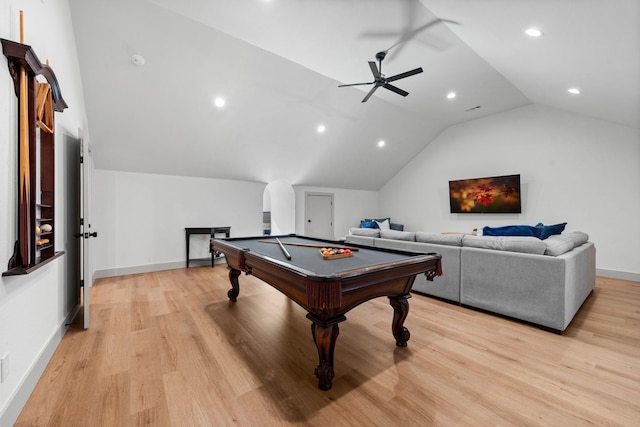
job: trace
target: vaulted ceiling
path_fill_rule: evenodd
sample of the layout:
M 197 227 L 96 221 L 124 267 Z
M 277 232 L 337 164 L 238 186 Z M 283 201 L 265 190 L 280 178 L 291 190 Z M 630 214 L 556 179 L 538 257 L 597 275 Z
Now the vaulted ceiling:
M 102 169 L 269 182 L 282 179 L 294 185 L 378 190 L 448 126 L 533 103 L 640 128 L 640 2 L 634 0 L 239 0 L 70 0 L 95 165 Z M 368 64 L 378 51 L 388 51 L 381 70 L 387 77 L 422 66 L 424 72 L 392 83 L 410 93 L 406 98 L 380 87 L 366 103 L 361 102 L 372 86 L 337 87 L 341 84 L 374 81 Z M 523 31 L 531 26 L 541 29 L 543 37 L 531 38 Z M 135 65 L 131 57 L 137 54 L 143 57 L 144 65 Z M 216 96 L 226 100 L 223 108 L 214 106 Z M 582 91 L 578 96 L 567 93 L 572 86 Z M 317 131 L 319 123 L 326 127 L 324 134 Z M 447 100 L 447 93 L 455 92 L 457 97 Z

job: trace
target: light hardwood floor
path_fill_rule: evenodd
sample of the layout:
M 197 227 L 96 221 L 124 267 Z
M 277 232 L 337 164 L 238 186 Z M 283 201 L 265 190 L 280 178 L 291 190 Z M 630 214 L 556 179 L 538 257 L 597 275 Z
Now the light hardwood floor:
M 227 302 L 228 280 L 226 267 L 219 265 L 112 278 L 99 280 L 91 291 L 91 329 L 84 331 L 74 326 L 67 332 L 18 420 L 17 426 L 277 426 L 297 425 L 336 426 L 521 426 L 640 425 L 640 283 L 599 278 L 595 288 L 563 336 L 528 325 L 417 295 L 410 299 L 410 312 L 405 324 L 412 333 L 408 348 L 397 348 L 391 332 L 392 309 L 385 297 L 370 301 L 349 312 L 341 327 L 335 353 L 336 377 L 330 392 L 319 391 L 313 371 L 318 359 L 304 310 L 255 277 L 242 275 L 238 303 Z

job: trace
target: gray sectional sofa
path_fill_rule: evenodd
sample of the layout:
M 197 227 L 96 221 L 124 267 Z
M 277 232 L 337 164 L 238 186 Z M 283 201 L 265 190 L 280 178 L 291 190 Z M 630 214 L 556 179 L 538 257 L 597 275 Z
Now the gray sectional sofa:
M 422 274 L 415 281 L 413 291 L 433 296 L 457 303 L 529 322 L 557 332 L 564 331 L 595 285 L 595 247 L 586 234 L 578 231 L 551 236 L 544 240 L 527 236 L 483 236 L 356 228 L 352 228 L 346 238 L 347 243 L 415 252 L 436 252 L 442 255 L 443 275 L 429 282 Z

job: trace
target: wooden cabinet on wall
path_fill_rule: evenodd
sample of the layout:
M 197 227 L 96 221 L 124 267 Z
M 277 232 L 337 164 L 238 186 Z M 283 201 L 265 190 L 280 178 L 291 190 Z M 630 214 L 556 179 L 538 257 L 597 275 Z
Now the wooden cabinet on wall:
M 56 224 L 55 217 L 55 133 L 54 112 L 62 112 L 67 106 L 61 95 L 59 86 L 53 70 L 47 65 L 42 64 L 30 46 L 0 38 L 4 54 L 8 60 L 8 68 L 14 83 L 18 104 L 18 204 L 17 237 L 13 255 L 8 263 L 8 270 L 2 273 L 3 276 L 25 274 L 29 273 L 63 254 L 55 251 Z

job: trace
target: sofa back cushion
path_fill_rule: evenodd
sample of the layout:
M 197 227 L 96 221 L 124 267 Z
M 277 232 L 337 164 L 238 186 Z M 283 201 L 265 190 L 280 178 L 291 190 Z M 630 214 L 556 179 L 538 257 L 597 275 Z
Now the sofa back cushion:
M 535 254 L 541 255 L 545 253 L 546 247 L 545 243 L 536 237 L 526 236 L 480 236 L 464 235 L 462 241 L 462 247 L 469 247 L 515 252 Z
M 573 242 L 573 247 L 577 247 L 583 245 L 581 244 L 587 243 L 589 239 L 589 235 L 586 233 L 579 231 L 575 231 L 571 232 L 566 232 L 561 235 L 572 240 Z
M 586 233 L 578 231 L 563 233 L 560 235 L 554 235 L 550 236 L 543 241 L 547 247 L 545 251 L 545 255 L 558 256 L 570 251 L 575 248 L 588 242 L 589 237 Z
M 462 247 L 462 234 L 445 234 L 425 232 L 415 232 L 415 240 L 419 242 L 445 245 Z
M 390 230 L 380 229 L 380 238 L 399 240 L 411 241 L 415 241 L 415 232 L 402 231 L 398 231 L 389 229 Z
M 573 240 L 567 237 L 559 235 L 553 235 L 544 240 L 546 247 L 544 254 L 552 256 L 558 256 L 562 254 L 572 250 L 574 248 L 574 244 Z
M 371 246 L 371 247 L 375 246 L 375 242 L 377 238 L 365 236 L 350 234 L 345 237 L 345 243 L 352 244 L 356 244 L 360 245 Z
M 372 237 L 376 238 L 380 237 L 380 230 L 376 228 L 361 228 L 353 227 L 349 229 L 349 234 L 354 235 Z

